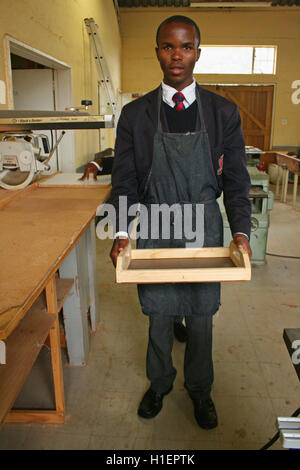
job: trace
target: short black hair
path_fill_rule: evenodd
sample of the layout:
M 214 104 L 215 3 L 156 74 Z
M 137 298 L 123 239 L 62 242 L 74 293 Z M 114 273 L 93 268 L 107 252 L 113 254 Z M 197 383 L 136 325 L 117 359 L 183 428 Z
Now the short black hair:
M 162 26 L 169 23 L 183 23 L 190 24 L 194 26 L 196 31 L 198 42 L 197 48 L 198 47 L 199 47 L 201 39 L 201 36 L 199 28 L 197 24 L 190 18 L 185 16 L 179 15 L 174 15 L 164 20 L 159 26 L 157 30 L 156 37 L 156 42 L 158 47 L 158 44 L 159 34 Z

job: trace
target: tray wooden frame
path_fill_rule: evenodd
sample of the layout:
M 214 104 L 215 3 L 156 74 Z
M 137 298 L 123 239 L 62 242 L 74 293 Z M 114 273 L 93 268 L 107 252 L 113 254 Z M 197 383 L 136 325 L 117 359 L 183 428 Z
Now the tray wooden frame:
M 144 249 L 136 250 L 131 248 L 130 244 L 118 255 L 116 270 L 116 283 L 134 283 L 138 284 L 157 283 L 178 283 L 191 282 L 189 283 L 208 282 L 245 281 L 251 280 L 251 266 L 248 254 L 243 250 L 237 248 L 233 241 L 232 241 L 229 247 L 195 248 L 151 249 Z M 231 259 L 233 266 L 229 267 L 182 268 L 176 269 L 128 269 L 132 260 L 153 260 L 172 259 L 195 259 L 204 258 L 214 260 L 218 258 L 226 258 Z

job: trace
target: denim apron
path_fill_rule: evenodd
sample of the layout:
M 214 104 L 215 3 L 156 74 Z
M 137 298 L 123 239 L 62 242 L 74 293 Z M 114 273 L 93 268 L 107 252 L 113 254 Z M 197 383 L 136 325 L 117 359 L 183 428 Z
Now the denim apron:
M 187 243 L 192 243 L 193 239 L 186 237 L 184 227 L 181 228 L 182 236 L 178 239 L 178 223 L 188 222 L 195 234 L 196 225 L 197 205 L 202 204 L 203 212 L 201 230 L 204 237 L 200 246 L 209 247 L 223 246 L 223 221 L 216 198 L 217 188 L 217 182 L 211 158 L 210 144 L 204 121 L 202 108 L 198 91 L 196 93 L 198 111 L 196 131 L 183 134 L 162 132 L 161 113 L 162 91 L 160 87 L 158 98 L 158 126 L 154 139 L 154 147 L 152 165 L 145 188 L 144 195 L 141 202 L 147 208 L 146 216 L 140 217 L 140 234 L 144 233 L 144 238 L 137 238 L 137 249 L 160 248 L 186 248 Z M 138 284 L 138 293 L 142 310 L 145 315 L 158 314 L 180 316 L 194 315 L 209 316 L 215 314 L 219 308 L 220 302 L 220 283 L 176 283 Z M 170 235 L 166 240 L 162 229 L 164 221 L 151 218 L 151 206 L 154 204 L 158 205 L 165 204 L 170 207 L 176 204 L 176 211 L 170 211 L 169 227 Z M 188 215 L 185 221 L 184 214 L 188 204 Z M 144 227 L 147 231 L 147 236 L 142 229 Z M 153 230 L 157 235 L 153 238 Z

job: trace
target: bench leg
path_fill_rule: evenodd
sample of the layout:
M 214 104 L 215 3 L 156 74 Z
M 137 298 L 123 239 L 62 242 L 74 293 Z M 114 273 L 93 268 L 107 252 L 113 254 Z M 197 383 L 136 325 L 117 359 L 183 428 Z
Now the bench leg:
M 295 209 L 297 197 L 298 179 L 298 174 L 296 173 L 294 173 L 294 179 L 293 196 L 293 206 Z
M 280 189 L 280 183 L 281 175 L 281 171 L 280 171 L 281 169 L 279 165 L 277 165 L 278 170 L 277 171 L 276 187 L 275 192 L 275 196 L 278 197 L 279 197 Z
M 54 275 L 49 282 L 46 287 L 46 297 L 47 309 L 49 313 L 56 313 L 56 319 L 54 324 L 50 330 L 50 338 L 51 356 L 54 386 L 56 407 L 56 411 L 59 415 L 64 416 L 65 414 L 64 386 L 63 379 L 62 360 L 61 355 L 60 332 L 59 322 L 57 308 L 58 310 L 57 301 L 55 277 Z

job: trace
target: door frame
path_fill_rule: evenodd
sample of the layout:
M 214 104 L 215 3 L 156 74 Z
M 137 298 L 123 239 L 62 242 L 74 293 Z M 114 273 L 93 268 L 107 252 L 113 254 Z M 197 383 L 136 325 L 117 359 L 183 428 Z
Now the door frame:
M 4 38 L 4 52 L 6 83 L 6 94 L 8 107 L 9 111 L 14 109 L 13 88 L 11 61 L 11 53 L 44 65 L 54 70 L 55 106 L 56 110 L 63 110 L 73 106 L 72 73 L 72 67 L 66 63 L 61 61 L 14 38 L 6 34 Z M 63 172 L 67 172 L 71 173 L 76 171 L 75 158 L 75 144 L 74 131 L 68 130 L 59 145 L 60 150 L 59 154 L 58 165 L 59 170 Z

